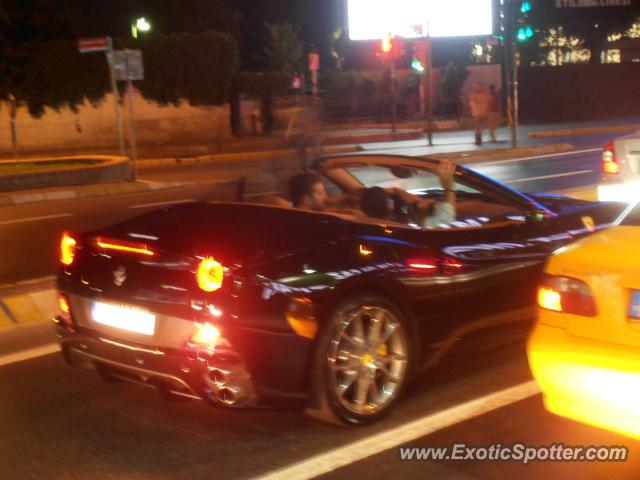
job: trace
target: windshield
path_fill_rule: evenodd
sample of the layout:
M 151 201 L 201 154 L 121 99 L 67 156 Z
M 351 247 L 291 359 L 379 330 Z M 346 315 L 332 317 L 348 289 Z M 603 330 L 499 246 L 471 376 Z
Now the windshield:
M 443 190 L 438 175 L 430 170 L 398 166 L 393 167 L 372 165 L 346 167 L 345 170 L 367 188 L 375 186 L 386 188 L 396 187 L 415 194 L 422 194 L 427 193 L 431 190 Z M 461 191 L 472 193 L 480 193 L 475 189 L 454 181 L 454 190 Z

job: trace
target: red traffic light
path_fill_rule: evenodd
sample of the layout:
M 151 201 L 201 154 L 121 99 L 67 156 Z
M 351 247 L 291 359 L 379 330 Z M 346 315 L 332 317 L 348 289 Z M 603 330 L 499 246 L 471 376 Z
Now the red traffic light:
M 390 34 L 381 39 L 380 47 L 381 51 L 382 52 L 386 54 L 390 53 L 393 49 L 393 40 Z

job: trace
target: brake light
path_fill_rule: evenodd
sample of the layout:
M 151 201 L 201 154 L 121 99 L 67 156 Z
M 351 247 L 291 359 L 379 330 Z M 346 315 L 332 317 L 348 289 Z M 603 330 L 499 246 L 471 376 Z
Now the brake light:
M 112 250 L 145 255 L 149 256 L 153 256 L 154 252 L 148 248 L 146 244 L 106 238 L 101 237 L 97 237 L 96 242 L 97 246 L 106 250 Z
M 561 276 L 545 275 L 538 290 L 538 303 L 539 307 L 548 310 L 590 317 L 597 316 L 597 310 L 594 296 L 590 287 L 583 281 L 568 277 Z
M 205 323 L 203 324 L 196 324 L 197 329 L 191 339 L 192 344 L 209 348 L 214 348 L 221 336 L 220 330 L 215 326 L 209 323 Z
M 224 274 L 224 269 L 221 264 L 211 257 L 206 257 L 199 263 L 197 271 L 197 282 L 199 287 L 206 292 L 213 292 L 219 290 L 222 286 Z
M 407 260 L 407 265 L 411 270 L 419 272 L 435 272 L 439 269 L 437 263 L 434 259 L 424 258 L 411 258 Z
M 617 160 L 614 143 L 611 140 L 604 145 L 602 157 L 602 168 L 604 173 L 613 174 L 619 174 L 620 166 Z
M 65 232 L 62 237 L 60 245 L 60 259 L 61 263 L 68 266 L 72 264 L 74 260 L 76 252 L 77 245 L 77 241 L 69 234 Z
M 464 265 L 455 259 L 449 257 L 439 258 L 423 257 L 425 258 L 411 258 L 406 261 L 406 264 L 409 270 L 425 274 L 440 275 L 451 275 L 456 273 L 464 268 Z

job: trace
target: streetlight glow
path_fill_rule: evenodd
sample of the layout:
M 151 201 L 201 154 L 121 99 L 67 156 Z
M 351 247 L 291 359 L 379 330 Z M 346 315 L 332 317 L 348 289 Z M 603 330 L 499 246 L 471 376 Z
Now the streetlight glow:
M 138 17 L 131 25 L 132 36 L 135 38 L 138 38 L 138 32 L 142 32 L 145 33 L 151 31 L 151 24 L 147 21 L 145 17 Z

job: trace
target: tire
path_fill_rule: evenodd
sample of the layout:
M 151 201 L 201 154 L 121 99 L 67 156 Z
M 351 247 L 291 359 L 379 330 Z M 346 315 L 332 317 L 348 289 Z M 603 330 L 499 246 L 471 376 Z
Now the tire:
M 414 362 L 414 351 L 410 336 L 409 323 L 401 311 L 385 298 L 376 294 L 361 294 L 348 297 L 336 308 L 320 330 L 312 360 L 311 374 L 312 406 L 306 412 L 314 418 L 328 422 L 355 425 L 366 425 L 381 419 L 393 408 L 407 388 Z

